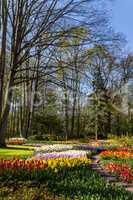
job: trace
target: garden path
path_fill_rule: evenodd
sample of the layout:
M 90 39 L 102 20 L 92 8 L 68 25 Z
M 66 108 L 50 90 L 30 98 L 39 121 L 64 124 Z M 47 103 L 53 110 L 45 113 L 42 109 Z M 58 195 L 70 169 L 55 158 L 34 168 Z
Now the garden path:
M 100 164 L 99 156 L 97 155 L 96 155 L 92 157 L 93 160 L 91 166 L 93 170 L 94 170 L 107 180 L 108 182 L 117 184 L 118 185 L 123 186 L 126 190 L 132 192 L 133 194 L 133 184 L 126 183 L 122 182 L 118 182 L 118 181 L 117 177 L 112 175 L 103 169 Z

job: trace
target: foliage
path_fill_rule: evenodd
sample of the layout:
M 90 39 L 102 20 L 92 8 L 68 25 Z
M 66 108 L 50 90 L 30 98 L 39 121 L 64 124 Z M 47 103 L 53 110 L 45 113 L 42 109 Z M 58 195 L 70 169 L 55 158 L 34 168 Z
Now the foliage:
M 53 113 L 56 111 L 55 105 L 51 110 L 49 107 L 47 113 L 45 110 L 44 113 L 39 113 L 34 116 L 32 124 L 32 132 L 33 138 L 31 135 L 30 137 L 35 140 L 58 140 L 59 135 L 60 136 L 60 140 L 62 135 L 59 134 L 63 132 L 62 121 L 62 119 Z M 52 110 L 54 108 L 55 109 L 54 112 Z M 49 113 L 51 113 L 52 111 L 52 114 Z
M 36 142 L 42 141 L 43 142 L 48 141 L 46 142 L 50 141 L 48 142 L 52 141 L 50 142 L 55 141 L 59 141 L 64 140 L 64 138 L 60 136 L 52 135 L 50 135 L 42 133 L 41 134 L 39 133 L 28 137 L 28 144 L 30 140 L 32 142 L 38 141 Z
M 121 137 L 116 135 L 117 134 L 112 135 L 109 135 L 108 139 L 108 143 L 109 141 L 111 145 L 111 143 L 117 146 L 122 146 L 125 147 L 123 146 L 127 147 L 131 146 L 132 148 L 133 142 L 133 137 L 125 136 L 121 136 Z
M 26 182 L 19 181 L 13 182 L 15 181 L 7 181 L 3 182 L 0 182 L 0 196 L 2 200 L 6 199 L 7 200 L 17 200 L 19 199 L 30 200 L 28 199 L 33 200 L 37 199 L 46 200 L 63 200 L 64 197 L 60 195 L 60 197 L 50 192 L 49 191 L 46 187 L 46 184 L 38 183 L 40 182 L 24 181 Z
M 45 192 L 49 194 L 48 195 L 47 199 L 49 199 L 52 194 L 55 195 L 55 199 L 59 200 L 60 198 L 61 200 L 66 199 L 71 200 L 72 198 L 75 200 L 113 200 L 130 200 L 132 199 L 132 195 L 130 192 L 126 192 L 122 187 L 107 183 L 103 178 L 92 170 L 87 166 L 77 166 L 79 167 L 69 168 L 63 167 L 62 169 L 57 172 L 49 170 L 44 170 L 42 174 L 40 176 L 36 174 L 37 179 L 32 179 L 29 184 L 26 180 L 29 178 L 23 174 L 23 176 L 19 177 L 18 176 L 16 182 L 15 179 L 15 175 L 13 180 L 7 176 L 8 180 L 7 184 L 7 179 L 3 180 L 3 185 L 5 181 L 5 183 L 6 187 L 9 187 L 9 183 L 12 181 L 16 187 L 17 189 L 19 184 L 19 178 L 21 179 L 21 185 L 23 189 L 19 189 L 22 193 L 21 197 L 22 196 L 24 195 L 26 200 L 27 196 L 26 196 L 28 191 L 32 194 L 35 195 L 34 188 L 33 190 L 34 184 L 38 189 L 38 191 L 36 195 L 36 198 L 44 200 L 46 196 Z M 11 190 L 7 191 L 7 188 L 6 192 L 2 194 L 7 196 L 11 195 Z M 17 191 L 16 189 L 12 194 L 13 196 L 17 195 Z M 24 180 L 25 185 L 23 188 L 23 184 L 22 179 Z M 25 188 L 25 187 L 28 189 L 26 193 Z M 36 188 L 35 191 L 37 191 Z

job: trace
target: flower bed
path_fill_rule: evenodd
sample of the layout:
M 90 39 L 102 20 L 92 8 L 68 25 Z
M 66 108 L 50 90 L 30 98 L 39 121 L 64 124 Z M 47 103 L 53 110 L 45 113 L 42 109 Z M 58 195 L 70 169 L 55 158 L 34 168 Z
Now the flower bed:
M 72 199 L 77 200 L 132 200 L 133 195 L 129 192 L 125 191 L 123 187 L 108 183 L 102 177 L 89 167 L 80 165 L 82 166 L 71 168 L 63 168 L 57 172 L 53 170 L 45 170 L 41 173 L 34 173 L 34 177 L 28 177 L 29 175 L 23 172 L 22 176 L 15 177 L 16 176 L 8 176 L 10 177 L 5 176 L 6 179 L 0 181 L 0 189 L 1 199 L 26 199 L 24 200 L 34 199 L 45 200 L 43 199 L 52 200 L 63 200 L 67 199 L 68 200 Z M 17 179 L 13 182 L 14 177 L 15 178 Z M 33 173 L 28 173 L 31 174 Z
M 133 180 L 133 174 L 131 168 L 130 169 L 129 165 L 124 164 L 112 163 L 113 162 L 109 163 L 104 166 L 106 170 L 117 175 L 118 176 L 123 180 L 127 182 L 132 182 Z
M 43 153 L 47 152 L 51 152 L 58 151 L 56 152 L 60 151 L 64 151 L 71 150 L 73 149 L 73 145 L 61 144 L 56 144 L 52 145 L 44 145 L 40 147 L 37 147 L 36 150 L 38 152 L 45 152 Z
M 100 157 L 101 163 L 104 169 L 114 174 L 121 179 L 127 182 L 133 182 L 133 157 L 132 148 L 116 148 L 110 151 L 104 151 L 100 153 Z
M 17 159 L 9 160 L 5 160 L 1 159 L 0 162 L 0 175 L 3 176 L 7 175 L 8 174 L 11 176 L 17 176 L 17 174 L 23 178 L 24 174 L 26 173 L 27 178 L 30 176 L 37 176 L 36 172 L 37 173 L 42 173 L 46 170 L 54 170 L 54 172 L 56 172 L 61 169 L 64 168 L 72 168 L 82 166 L 86 166 L 90 164 L 91 162 L 91 160 L 86 158 L 55 158 L 57 159 L 39 160 L 33 160 L 35 159 L 27 160 L 21 160 Z
M 70 150 L 68 151 L 57 152 L 47 153 L 43 153 L 41 152 L 36 154 L 33 158 L 39 160 L 39 159 L 44 160 L 46 160 L 52 158 L 78 158 L 87 157 L 92 154 L 91 153 L 90 151 L 85 151 L 81 150 L 83 151 L 76 150 L 78 151 L 74 150 Z
M 47 162 L 43 160 L 23 160 L 17 159 L 7 160 L 1 159 L 0 162 L 0 172 L 3 172 L 5 170 L 12 170 L 14 171 L 19 170 L 21 169 L 30 171 L 34 169 L 44 169 L 48 167 Z
M 37 151 L 35 151 L 35 155 L 31 158 L 26 160 L 19 159 L 7 160 L 1 159 L 0 162 L 0 175 L 5 174 L 3 175 L 7 174 L 5 173 L 14 174 L 17 176 L 18 173 L 21 176 L 27 176 L 27 177 L 31 176 L 35 176 L 35 171 L 40 174 L 47 170 L 54 170 L 56 173 L 59 169 L 64 168 L 70 168 L 87 165 L 91 163 L 90 159 L 88 159 L 88 155 L 92 155 L 90 151 L 76 150 L 70 150 L 75 146 L 73 145 L 61 145 L 57 144 L 59 145 L 45 145 L 41 147 L 37 148 Z
M 91 160 L 86 158 L 57 158 L 55 159 L 48 159 L 47 162 L 49 168 L 59 170 L 57 169 L 64 168 L 70 168 L 82 166 L 86 166 L 91 164 Z
M 133 153 L 133 148 L 131 147 L 124 147 L 126 148 L 122 147 L 124 148 L 115 148 L 111 151 L 121 151 Z
M 81 144 L 80 145 L 76 145 L 72 148 L 74 149 L 77 150 L 75 149 L 80 150 L 87 150 L 92 151 L 96 153 L 96 152 L 99 153 L 104 150 L 104 147 L 102 146 L 93 146 Z
M 96 152 L 100 152 L 104 150 L 104 148 L 102 147 L 95 147 L 87 145 L 81 144 L 80 145 L 76 144 L 55 144 L 51 145 L 44 145 L 40 147 L 38 147 L 36 148 L 36 152 L 46 153 L 50 152 L 48 153 L 55 152 L 60 152 L 65 151 L 76 150 L 80 151 L 78 150 L 88 151 L 92 151 L 96 153 Z
M 93 150 L 98 152 L 99 150 L 101 151 L 102 149 L 94 147 L 90 149 L 90 146 L 85 145 L 70 145 L 66 146 L 62 145 L 58 148 L 59 145 L 52 147 L 53 149 L 51 151 L 51 145 L 47 145 L 48 153 L 45 148 L 45 150 L 35 152 L 35 156 L 28 160 L 12 159 L 14 160 L 0 160 L 0 182 L 6 184 L 12 182 L 16 189 L 16 182 L 18 186 L 24 184 L 31 182 L 31 185 L 33 185 L 33 190 L 37 188 L 37 184 L 39 184 L 38 189 L 38 199 L 42 199 L 46 193 L 44 192 L 44 188 L 48 189 L 54 197 L 51 199 L 55 199 L 55 195 L 59 196 L 63 199 L 73 199 L 78 200 L 82 199 L 84 200 L 88 199 L 97 200 L 116 199 L 125 200 L 125 196 L 127 197 L 126 199 L 132 199 L 131 194 L 126 191 L 121 187 L 119 187 L 114 184 L 110 184 L 104 180 L 101 176 L 91 169 L 90 165 L 92 161 L 86 157 L 90 156 Z M 122 178 L 122 174 L 130 172 L 130 169 L 125 167 L 124 170 L 122 167 L 122 173 L 117 173 L 113 171 L 111 167 L 108 166 L 107 170 L 118 175 Z M 131 179 L 131 174 L 126 175 L 126 182 L 129 178 Z M 42 190 L 44 193 L 42 194 L 39 187 L 43 185 Z M 9 185 L 8 191 L 11 186 Z M 56 151 L 53 151 L 54 147 Z M 71 147 L 72 146 L 72 149 L 68 149 Z M 92 151 L 87 151 L 91 149 Z M 27 186 L 28 193 L 29 191 Z M 37 198 L 35 195 L 35 199 Z
M 112 158 L 121 158 L 119 159 L 132 158 L 133 157 L 133 153 L 131 153 L 127 151 L 107 151 L 109 150 L 101 152 L 100 156 L 105 159 Z
M 26 139 L 24 138 L 8 138 L 10 139 L 6 140 L 6 144 L 11 145 L 21 145 L 26 143 Z

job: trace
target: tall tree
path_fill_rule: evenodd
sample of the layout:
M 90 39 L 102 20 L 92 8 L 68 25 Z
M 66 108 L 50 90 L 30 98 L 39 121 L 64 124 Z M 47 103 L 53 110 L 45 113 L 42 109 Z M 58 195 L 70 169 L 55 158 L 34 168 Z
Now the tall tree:
M 10 104 L 12 97 L 12 92 L 13 94 L 12 88 L 14 87 L 17 73 L 19 73 L 20 68 L 25 61 L 31 57 L 35 56 L 34 48 L 41 42 L 41 45 L 45 48 L 54 43 L 58 36 L 58 30 L 56 33 L 54 26 L 56 26 L 57 22 L 62 17 L 71 12 L 84 1 L 80 1 L 68 0 L 62 4 L 60 0 L 51 0 L 53 1 L 46 0 L 36 1 L 32 0 L 26 1 L 28 0 L 20 0 L 16 1 L 12 0 L 8 2 L 8 7 L 7 5 L 7 1 L 1 1 L 2 16 L 3 36 L 2 40 L 1 57 L 2 64 L 1 77 L 1 88 L 3 83 L 3 71 L 5 68 L 6 43 L 9 41 L 8 45 L 10 50 L 8 52 L 10 55 L 10 59 L 9 66 L 10 70 L 8 78 L 8 81 L 6 89 L 6 94 L 4 98 L 4 103 L 3 110 L 0 123 L 0 144 L 5 146 L 5 132 L 7 125 L 7 121 L 10 109 Z M 5 36 L 10 32 L 8 38 Z M 1 102 L 0 109 L 2 105 L 3 96 Z

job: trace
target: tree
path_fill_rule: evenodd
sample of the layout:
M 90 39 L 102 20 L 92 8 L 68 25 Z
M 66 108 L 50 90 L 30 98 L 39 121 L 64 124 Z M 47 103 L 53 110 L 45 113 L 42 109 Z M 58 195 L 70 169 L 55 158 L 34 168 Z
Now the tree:
M 109 90 L 110 87 L 111 89 L 113 79 L 112 81 L 112 74 L 114 73 L 116 64 L 115 63 L 115 59 L 104 46 L 96 46 L 96 47 L 89 51 L 88 49 L 88 53 L 89 57 L 88 58 L 88 66 L 89 76 L 91 77 L 91 81 L 92 93 L 91 97 L 93 101 L 92 106 L 93 104 L 95 113 L 94 111 L 95 118 L 94 116 L 95 136 L 96 140 L 98 137 L 98 132 L 102 134 L 106 134 L 104 133 L 106 132 L 110 133 L 111 125 L 111 117 L 110 106 L 111 100 L 108 94 Z M 106 128 L 104 128 L 103 123 L 104 120 L 104 126 L 105 124 Z
M 5 145 L 5 132 L 7 125 L 7 121 L 10 109 L 10 104 L 13 94 L 12 88 L 15 86 L 16 77 L 19 72 L 22 65 L 30 58 L 35 56 L 34 50 L 40 42 L 44 49 L 53 44 L 59 35 L 58 30 L 56 33 L 55 29 L 57 22 L 62 17 L 63 17 L 70 12 L 74 12 L 74 9 L 78 6 L 85 1 L 77 1 L 71 0 L 67 1 L 63 4 L 58 0 L 46 1 L 44 0 L 40 1 L 28 0 L 30 1 L 25 0 L 17 1 L 12 0 L 8 2 L 8 6 L 6 1 L 1 1 L 2 17 L 2 21 L 3 33 L 1 53 L 1 60 L 2 64 L 1 73 L 1 89 L 3 86 L 3 73 L 5 69 L 6 59 L 5 61 L 6 50 L 7 52 L 6 46 L 10 47 L 8 53 L 10 55 L 9 68 L 10 68 L 6 90 L 6 96 L 1 98 L 1 103 L 0 108 L 2 108 L 2 102 L 4 102 L 0 124 L 0 141 L 1 145 Z M 8 38 L 6 37 L 9 32 Z

